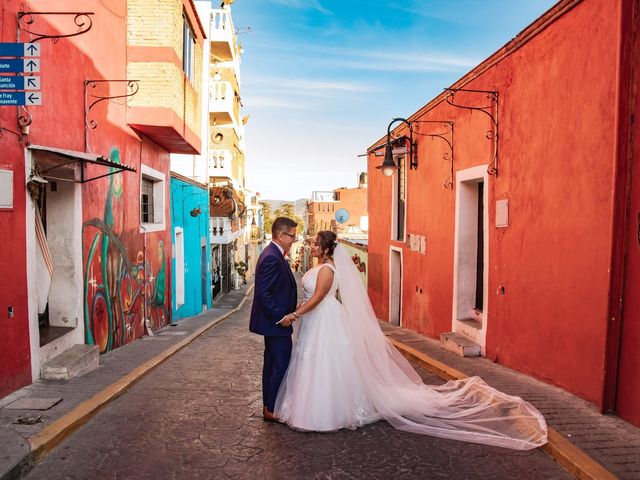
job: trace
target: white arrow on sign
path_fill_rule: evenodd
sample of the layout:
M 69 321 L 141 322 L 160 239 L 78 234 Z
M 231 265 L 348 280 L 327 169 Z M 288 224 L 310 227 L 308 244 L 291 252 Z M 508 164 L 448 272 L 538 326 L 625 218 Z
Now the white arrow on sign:
M 28 105 L 41 105 L 42 101 L 41 92 L 31 92 L 29 93 L 25 93 L 25 104 Z
M 27 57 L 40 57 L 40 47 L 39 43 L 25 43 L 24 46 L 24 56 Z
M 24 79 L 24 90 L 39 90 L 40 88 L 40 77 L 38 76 L 25 76 Z

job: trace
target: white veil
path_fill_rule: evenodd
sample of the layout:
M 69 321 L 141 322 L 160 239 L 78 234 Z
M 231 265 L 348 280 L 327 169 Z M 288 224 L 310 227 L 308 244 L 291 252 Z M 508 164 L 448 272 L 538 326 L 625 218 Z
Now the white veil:
M 448 382 L 441 386 L 426 386 L 409 363 L 384 336 L 357 270 L 345 248 L 339 244 L 334 250 L 334 260 L 341 301 L 346 314 L 346 326 L 357 363 L 369 398 L 377 410 L 394 428 L 409 432 L 521 450 L 533 449 L 545 444 L 547 440 L 547 427 L 544 418 L 536 408 L 520 398 L 507 395 L 492 388 L 477 376 Z

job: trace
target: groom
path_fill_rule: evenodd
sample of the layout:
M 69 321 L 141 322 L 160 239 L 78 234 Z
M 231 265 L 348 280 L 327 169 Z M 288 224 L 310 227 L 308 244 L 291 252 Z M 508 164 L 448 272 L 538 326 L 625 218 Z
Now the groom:
M 278 421 L 273 414 L 277 394 L 290 360 L 292 345 L 291 335 L 293 331 L 290 321 L 281 319 L 296 308 L 297 290 L 295 279 L 285 257 L 295 240 L 297 223 L 288 217 L 279 217 L 274 220 L 272 227 L 272 242 L 263 250 L 256 265 L 255 282 L 255 289 L 250 320 L 250 331 L 264 336 L 265 345 L 262 381 L 263 393 L 263 417 L 265 421 Z

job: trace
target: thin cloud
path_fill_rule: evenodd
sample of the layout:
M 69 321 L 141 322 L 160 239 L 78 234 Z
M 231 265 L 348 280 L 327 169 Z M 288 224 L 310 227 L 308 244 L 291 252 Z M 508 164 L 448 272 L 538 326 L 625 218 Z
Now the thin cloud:
M 318 0 L 270 0 L 270 2 L 275 4 L 280 5 L 291 8 L 311 10 L 317 11 L 326 15 L 332 14 L 332 12 L 323 7 Z
M 264 85 L 281 88 L 285 88 L 289 91 L 294 90 L 302 90 L 306 91 L 311 90 L 350 92 L 365 92 L 374 91 L 373 87 L 367 85 L 348 82 L 299 79 L 284 77 L 261 77 L 252 81 L 253 84 Z
M 352 48 L 330 47 L 318 45 L 302 44 L 295 46 L 283 44 L 260 45 L 269 49 L 297 53 L 301 56 L 295 61 L 352 69 L 361 69 L 375 71 L 386 71 L 419 72 L 436 71 L 459 72 L 473 67 L 479 63 L 477 59 L 464 57 L 440 52 L 422 52 L 416 51 L 410 52 L 394 50 L 377 50 Z M 283 57 L 288 62 L 292 62 L 290 54 Z M 275 61 L 279 57 L 270 55 Z
M 276 97 L 264 96 L 255 96 L 247 95 L 243 97 L 243 103 L 245 107 L 256 108 L 276 108 L 299 109 L 306 109 L 311 108 L 311 105 L 298 102 L 294 102 L 280 96 Z

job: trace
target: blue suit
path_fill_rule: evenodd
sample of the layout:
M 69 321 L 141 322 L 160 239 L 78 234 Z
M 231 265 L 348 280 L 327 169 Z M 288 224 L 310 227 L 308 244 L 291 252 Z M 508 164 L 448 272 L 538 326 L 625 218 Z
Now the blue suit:
M 288 366 L 291 354 L 292 344 L 291 336 L 293 332 L 292 326 L 284 327 L 275 324 L 287 314 L 293 312 L 296 307 L 297 299 L 297 288 L 294 276 L 283 255 L 275 244 L 271 243 L 264 249 L 257 262 L 255 278 L 255 288 L 250 321 L 250 331 L 265 337 L 265 346 L 262 382 L 263 386 L 263 404 L 273 413 L 277 393 Z

